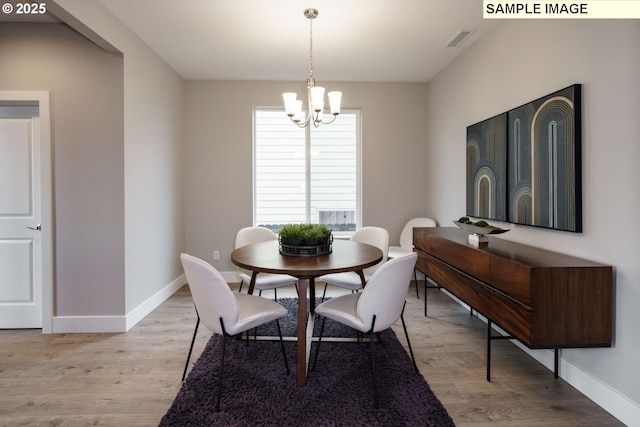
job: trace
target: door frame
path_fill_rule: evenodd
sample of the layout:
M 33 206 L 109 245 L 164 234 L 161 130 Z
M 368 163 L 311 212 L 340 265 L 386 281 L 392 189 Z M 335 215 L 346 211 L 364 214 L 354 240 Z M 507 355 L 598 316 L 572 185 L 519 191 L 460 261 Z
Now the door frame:
M 52 157 L 52 147 L 50 93 L 46 91 L 0 91 L 0 104 L 9 105 L 33 104 L 37 103 L 39 107 L 39 131 L 40 157 L 41 203 L 41 213 L 42 293 L 40 297 L 42 301 L 42 334 L 49 334 L 53 332 L 53 316 L 54 312 L 53 291 L 53 232 Z

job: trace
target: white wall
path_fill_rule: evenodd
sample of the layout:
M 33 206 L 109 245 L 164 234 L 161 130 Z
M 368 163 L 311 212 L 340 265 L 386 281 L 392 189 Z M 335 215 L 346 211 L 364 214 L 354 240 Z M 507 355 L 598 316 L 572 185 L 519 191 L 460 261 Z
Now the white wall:
M 282 106 L 282 92 L 291 90 L 303 93 L 305 82 L 187 81 L 185 92 L 185 143 L 186 245 L 187 251 L 210 262 L 223 273 L 237 270 L 230 261 L 236 231 L 252 224 L 252 110 L 254 106 Z M 425 162 L 426 150 L 424 144 L 426 105 L 426 84 L 352 83 L 322 82 L 330 90 L 342 90 L 344 107 L 362 108 L 363 186 L 363 224 L 388 228 L 392 242 L 397 243 L 403 224 L 412 217 L 425 215 Z M 212 260 L 213 250 L 220 250 L 220 261 Z
M 185 243 L 184 227 L 183 180 L 183 80 L 158 57 L 135 38 L 133 43 L 129 43 L 124 51 L 125 99 L 125 185 L 126 309 L 128 313 L 182 274 L 182 268 L 179 258 Z
M 123 53 L 124 57 L 124 80 L 125 238 L 126 302 L 125 311 L 128 315 L 145 303 L 151 308 L 180 283 L 174 283 L 182 274 L 179 256 L 184 244 L 184 219 L 182 207 L 182 78 L 174 71 L 123 24 L 98 2 L 90 2 L 74 0 L 59 0 L 59 4 L 84 24 Z M 134 315 L 134 320 L 144 315 L 148 310 L 144 310 Z
M 122 112 L 123 64 L 121 56 L 105 52 L 62 24 L 34 24 L 1 22 L 0 30 L 0 90 L 45 90 L 51 92 L 53 199 L 55 283 L 53 313 L 57 316 L 98 316 L 124 313 L 124 169 L 123 116 Z
M 637 363 L 640 346 L 637 329 L 640 324 L 640 267 L 640 242 L 634 226 L 640 207 L 640 169 L 637 164 L 640 153 L 638 138 L 640 134 L 640 21 L 613 21 L 593 20 L 557 21 L 520 20 L 502 22 L 469 49 L 428 84 L 427 185 L 427 208 L 441 224 L 448 224 L 465 213 L 465 146 L 467 126 L 575 83 L 583 84 L 583 207 L 584 233 L 576 234 L 514 225 L 504 238 L 613 265 L 615 273 L 614 342 L 610 349 L 562 349 L 561 376 L 571 381 L 583 392 L 627 423 L 637 425 L 640 418 L 640 372 Z M 609 388 L 622 396 L 614 401 L 606 392 Z

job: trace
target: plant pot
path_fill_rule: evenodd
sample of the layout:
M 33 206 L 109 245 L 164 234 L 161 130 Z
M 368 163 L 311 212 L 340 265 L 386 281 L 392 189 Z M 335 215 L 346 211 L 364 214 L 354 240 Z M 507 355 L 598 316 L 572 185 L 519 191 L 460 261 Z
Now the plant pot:
M 289 256 L 308 257 L 324 255 L 332 252 L 332 247 L 333 235 L 331 235 L 328 242 L 326 244 L 313 246 L 303 246 L 283 244 L 280 240 L 279 243 L 279 250 L 281 254 Z

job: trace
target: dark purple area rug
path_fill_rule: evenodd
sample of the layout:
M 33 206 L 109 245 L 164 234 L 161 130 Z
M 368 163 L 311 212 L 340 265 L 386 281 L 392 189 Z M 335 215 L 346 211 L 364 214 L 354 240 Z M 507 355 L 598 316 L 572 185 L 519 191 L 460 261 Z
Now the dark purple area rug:
M 216 413 L 215 406 L 221 345 L 220 336 L 214 335 L 193 367 L 171 406 L 161 421 L 160 426 L 276 426 L 280 427 L 293 426 L 455 426 L 452 420 L 423 377 L 414 370 L 410 357 L 390 328 L 382 333 L 382 342 L 376 345 L 376 359 L 380 409 L 374 409 L 369 343 L 346 343 L 322 342 L 315 371 L 309 372 L 306 387 L 297 389 L 295 382 L 295 342 L 285 342 L 291 373 L 287 375 L 278 341 L 261 341 L 246 343 L 227 338 L 221 407 L 221 411 Z M 278 301 L 289 309 L 289 315 L 280 321 L 285 336 L 295 336 L 297 299 L 281 299 Z M 324 336 L 355 336 L 354 330 L 327 319 Z M 275 326 L 265 325 L 257 330 L 257 335 L 276 335 Z M 317 346 L 315 342 L 312 346 L 312 358 Z

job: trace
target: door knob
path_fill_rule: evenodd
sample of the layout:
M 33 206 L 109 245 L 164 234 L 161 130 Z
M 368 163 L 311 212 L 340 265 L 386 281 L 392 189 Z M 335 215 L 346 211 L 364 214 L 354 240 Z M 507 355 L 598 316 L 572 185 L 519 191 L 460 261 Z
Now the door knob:
M 39 224 L 35 227 L 26 227 L 29 229 L 37 231 L 41 231 L 41 224 Z

